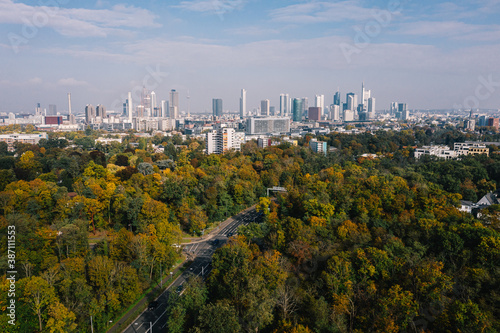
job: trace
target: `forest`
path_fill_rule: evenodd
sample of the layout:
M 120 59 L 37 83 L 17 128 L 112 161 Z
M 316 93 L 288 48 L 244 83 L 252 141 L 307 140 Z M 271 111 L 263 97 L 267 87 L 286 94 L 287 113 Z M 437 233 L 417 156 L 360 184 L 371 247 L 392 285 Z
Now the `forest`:
M 9 226 L 16 226 L 16 328 L 9 324 L 7 315 L 0 316 L 1 332 L 90 332 L 89 317 L 94 317 L 94 329 L 100 332 L 160 278 L 161 268 L 171 267 L 182 257 L 177 247 L 183 237 L 200 235 L 208 228 L 254 204 L 263 215 L 263 221 L 245 226 L 213 255 L 213 270 L 206 280 L 191 278 L 182 296 L 170 297 L 166 327 L 172 332 L 500 332 L 500 206 L 492 205 L 478 217 L 458 211 L 461 199 L 475 201 L 495 190 L 500 181 L 500 156 L 495 145 L 490 146 L 490 156 L 465 156 L 458 160 L 414 159 L 413 148 L 425 144 L 451 144 L 468 140 L 500 141 L 497 135 L 466 134 L 451 128 L 417 128 L 352 135 L 337 133 L 317 137 L 338 149 L 325 155 L 312 153 L 308 146 L 311 135 L 300 138 L 297 147 L 285 142 L 262 150 L 251 140 L 239 151 L 221 155 L 203 155 L 204 141 L 174 135 L 145 138 L 129 132 L 122 142 L 104 146 L 94 140 L 105 134 L 92 131 L 53 134 L 36 145 L 16 144 L 12 153 L 5 143 L 0 143 L 0 248 L 2 273 L 8 270 L 7 241 Z M 0 306 L 5 313 L 8 302 L 9 282 L 4 274 L 0 287 Z M 288 191 L 267 199 L 266 187 L 283 186 Z M 366 153 L 377 154 L 374 159 L 360 156 Z M 152 146 L 160 145 L 165 149 L 160 153 Z

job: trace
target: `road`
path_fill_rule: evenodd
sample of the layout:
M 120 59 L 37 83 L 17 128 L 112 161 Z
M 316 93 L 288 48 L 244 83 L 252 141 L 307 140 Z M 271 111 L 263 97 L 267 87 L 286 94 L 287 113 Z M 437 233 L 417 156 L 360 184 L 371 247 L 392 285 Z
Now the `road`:
M 216 249 L 226 243 L 228 238 L 236 234 L 238 227 L 256 221 L 260 215 L 254 208 L 244 211 L 229 219 L 219 228 L 213 231 L 203 239 L 186 244 L 183 244 L 183 250 L 193 262 L 188 269 L 183 272 L 157 299 L 157 304 L 155 308 L 150 310 L 146 309 L 123 333 L 152 333 L 167 332 L 166 325 L 166 307 L 169 295 L 172 292 L 182 293 L 182 287 L 189 277 L 194 274 L 205 278 L 210 272 L 211 268 L 211 259 Z

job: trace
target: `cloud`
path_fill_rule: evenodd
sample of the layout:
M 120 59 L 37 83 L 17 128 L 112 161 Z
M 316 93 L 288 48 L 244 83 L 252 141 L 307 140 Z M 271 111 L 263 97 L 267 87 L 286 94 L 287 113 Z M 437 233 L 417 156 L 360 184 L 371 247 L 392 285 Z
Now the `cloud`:
M 39 85 L 43 83 L 43 80 L 42 79 L 38 77 L 35 77 L 28 80 L 29 85 L 30 84 L 37 85 Z
M 272 39 L 236 45 L 225 45 L 221 42 L 197 40 L 193 38 L 181 40 L 172 40 L 161 38 L 155 38 L 135 41 L 118 47 L 114 45 L 107 49 L 90 49 L 83 52 L 79 49 L 72 48 L 60 49 L 48 49 L 44 52 L 71 56 L 78 59 L 105 61 L 116 63 L 146 65 L 159 65 L 163 70 L 198 71 L 226 69 L 231 70 L 240 69 L 245 71 L 251 69 L 279 71 L 284 70 L 344 70 L 348 69 L 359 70 L 419 71 L 423 73 L 452 73 L 500 71 L 500 65 L 484 59 L 495 59 L 500 52 L 500 45 L 465 46 L 462 50 L 450 50 L 431 45 L 422 45 L 406 43 L 372 43 L 357 46 L 351 38 L 335 36 L 307 39 L 284 40 Z M 350 56 L 352 61 L 348 61 L 340 48 L 340 44 L 347 44 L 358 50 Z
M 172 7 L 190 11 L 199 12 L 219 14 L 227 13 L 232 11 L 241 9 L 245 5 L 246 1 L 242 0 L 194 0 L 190 1 L 183 1 L 178 5 Z
M 233 35 L 248 36 L 267 36 L 276 34 L 280 33 L 280 31 L 276 29 L 270 29 L 264 28 L 257 26 L 252 26 L 248 27 L 229 29 L 225 31 Z
M 80 81 L 73 78 L 63 78 L 59 80 L 58 79 L 57 85 L 64 86 L 74 86 L 72 87 L 81 86 L 88 86 L 89 84 L 85 81 Z
M 345 0 L 347 1 L 331 2 L 311 2 L 292 5 L 273 10 L 270 13 L 271 18 L 275 21 L 280 22 L 297 23 L 295 24 L 306 23 L 340 22 L 347 21 L 365 21 L 369 19 L 373 19 L 375 8 L 367 8 L 362 6 L 359 0 Z M 393 11 L 396 15 L 397 10 Z
M 108 9 L 97 9 L 69 8 L 42 6 L 32 6 L 21 3 L 15 3 L 11 0 L 2 0 L 0 3 L 0 23 L 17 24 L 25 26 L 38 28 L 48 27 L 52 28 L 62 35 L 76 37 L 105 37 L 111 34 L 123 34 L 126 28 L 158 27 L 162 25 L 155 23 L 156 15 L 147 10 L 131 6 L 118 5 Z
M 494 41 L 500 41 L 500 25 L 493 24 L 489 25 L 476 24 L 472 24 L 456 21 L 416 21 L 418 22 L 405 23 L 400 26 L 399 34 L 408 35 L 419 36 L 442 37 L 457 40 L 466 40 L 475 42 Z

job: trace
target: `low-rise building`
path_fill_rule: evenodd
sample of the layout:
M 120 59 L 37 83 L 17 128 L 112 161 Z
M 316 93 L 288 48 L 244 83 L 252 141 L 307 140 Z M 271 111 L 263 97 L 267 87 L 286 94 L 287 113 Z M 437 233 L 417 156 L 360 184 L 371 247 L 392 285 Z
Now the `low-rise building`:
M 415 158 L 419 159 L 421 156 L 426 155 L 436 156 L 437 157 L 447 159 L 452 159 L 457 157 L 460 155 L 457 151 L 451 150 L 446 146 L 438 145 L 434 145 L 436 146 L 424 146 L 420 148 L 417 148 L 414 153 L 415 154 Z
M 322 141 L 319 141 L 315 139 L 311 139 L 309 142 L 309 146 L 312 151 L 316 153 L 322 153 L 326 155 L 327 151 L 327 143 Z
M 41 139 L 48 139 L 48 133 L 26 134 L 12 133 L 14 134 L 4 134 L 0 135 L 0 141 L 3 142 L 7 142 L 9 152 L 14 150 L 14 143 L 17 142 L 32 144 L 38 144 Z

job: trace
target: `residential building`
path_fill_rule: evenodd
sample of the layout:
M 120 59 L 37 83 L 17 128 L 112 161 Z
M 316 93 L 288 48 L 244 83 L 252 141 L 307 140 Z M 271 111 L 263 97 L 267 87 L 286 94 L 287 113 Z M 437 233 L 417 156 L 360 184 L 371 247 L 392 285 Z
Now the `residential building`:
M 315 139 L 311 139 L 309 142 L 309 146 L 312 151 L 316 153 L 323 153 L 325 156 L 327 152 L 327 143 L 322 141 L 319 141 Z
M 240 150 L 242 141 L 241 132 L 237 136 L 234 128 L 220 128 L 206 133 L 206 154 L 222 154 L 228 151 L 233 150 Z M 244 132 L 243 135 L 244 138 Z

